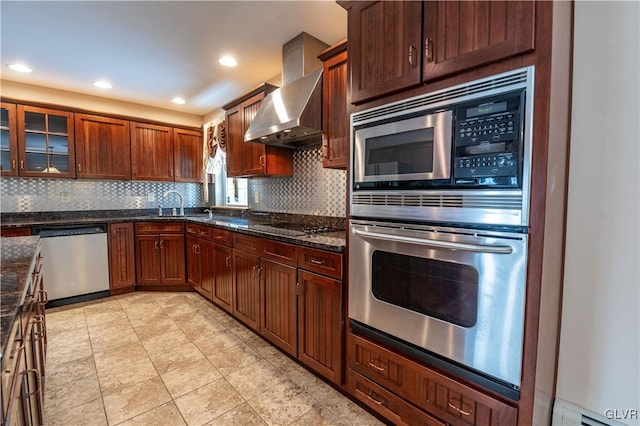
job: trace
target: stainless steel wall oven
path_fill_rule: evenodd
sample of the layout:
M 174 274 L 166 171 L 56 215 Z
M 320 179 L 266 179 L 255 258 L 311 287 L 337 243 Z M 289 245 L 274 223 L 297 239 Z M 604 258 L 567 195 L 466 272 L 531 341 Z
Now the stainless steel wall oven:
M 352 329 L 484 386 L 513 399 L 519 399 L 522 358 L 526 284 L 532 123 L 533 119 L 533 66 L 353 114 L 351 118 L 352 144 L 352 163 L 349 232 L 349 314 Z

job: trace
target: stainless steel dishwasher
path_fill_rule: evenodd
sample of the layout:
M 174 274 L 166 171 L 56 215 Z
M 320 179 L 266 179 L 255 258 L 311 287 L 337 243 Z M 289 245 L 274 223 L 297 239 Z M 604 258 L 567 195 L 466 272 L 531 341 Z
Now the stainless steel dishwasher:
M 44 258 L 43 271 L 44 286 L 47 291 L 49 300 L 47 307 L 59 306 L 109 296 L 109 277 L 107 231 L 106 224 L 93 225 L 87 226 L 66 226 L 34 228 L 33 233 L 40 234 L 42 245 L 42 253 Z

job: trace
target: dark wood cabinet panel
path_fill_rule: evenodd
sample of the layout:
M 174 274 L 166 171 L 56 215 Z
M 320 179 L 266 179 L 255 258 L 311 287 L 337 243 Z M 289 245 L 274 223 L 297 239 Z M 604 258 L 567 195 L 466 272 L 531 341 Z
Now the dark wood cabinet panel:
M 350 334 L 348 338 L 348 367 L 396 395 L 419 407 L 450 424 L 508 426 L 516 424 L 517 409 L 474 389 L 447 377 L 364 338 Z
M 262 258 L 260 261 L 259 274 L 261 285 L 261 312 L 261 334 L 268 340 L 276 346 L 293 356 L 297 356 L 297 339 L 296 272 L 296 268 L 278 263 Z
M 343 334 L 342 303 L 342 282 L 337 280 L 301 270 L 298 271 L 298 358 L 305 364 L 336 384 L 340 385 L 342 376 L 343 352 L 342 338 Z
M 424 47 L 423 80 L 426 81 L 532 51 L 534 47 L 535 14 L 533 1 L 429 1 L 424 3 Z
M 136 276 L 138 285 L 183 285 L 187 282 L 185 250 L 184 223 L 175 222 L 154 223 L 150 222 L 140 222 L 135 224 L 136 258 Z
M 212 300 L 212 292 L 214 281 L 214 257 L 213 243 L 207 240 L 186 236 L 186 246 L 187 250 L 186 254 L 187 282 L 196 290 L 208 299 Z M 187 225 L 187 231 L 191 228 Z
M 31 235 L 31 228 L 27 227 L 22 227 L 18 228 L 4 228 L 0 229 L 0 236 L 3 237 L 12 237 L 27 236 Z
M 293 153 L 290 149 L 265 145 L 260 143 L 244 142 L 244 135 L 260 106 L 266 94 L 274 90 L 275 86 L 265 84 L 252 92 L 224 106 L 226 112 L 227 130 L 227 177 L 265 176 L 269 175 L 288 176 L 293 175 Z
M 213 244 L 213 260 L 214 280 L 212 292 L 212 300 L 218 304 L 221 308 L 230 313 L 233 313 L 233 258 L 232 249 L 218 244 Z
M 114 223 L 109 225 L 109 259 L 110 281 L 110 290 L 115 290 L 135 286 L 136 281 L 135 262 L 135 245 L 134 228 L 133 223 Z
M 114 179 L 131 180 L 131 158 L 129 122 L 124 120 L 85 114 L 75 114 L 76 169 L 78 178 L 108 179 Z
M 17 108 L 15 104 L 2 102 L 0 105 L 0 113 L 1 117 L 0 122 L 0 176 L 18 176 L 18 163 L 17 120 L 16 116 L 17 112 Z
M 203 153 L 203 136 L 202 132 L 177 128 L 173 128 L 174 168 L 174 180 L 177 182 L 202 182 Z
M 186 238 L 186 261 L 187 283 L 197 290 L 201 283 L 200 268 L 201 263 L 198 245 L 199 240 L 188 235 Z M 187 226 L 187 231 L 189 230 L 189 226 Z
M 234 280 L 233 311 L 234 316 L 256 332 L 260 333 L 260 297 L 258 273 L 259 259 L 257 255 L 233 249 Z
M 74 117 L 73 113 L 59 110 L 21 105 L 17 105 L 18 148 L 19 176 L 28 177 L 41 177 L 72 178 L 76 177 L 76 165 Z
M 355 2 L 349 11 L 348 19 L 349 58 L 351 73 L 351 102 L 358 103 L 421 83 L 421 65 L 422 2 L 413 1 L 379 1 L 377 2 Z
M 131 159 L 132 179 L 136 180 L 159 181 L 174 181 L 173 136 L 173 129 L 169 127 L 136 122 L 130 122 L 131 154 Z
M 323 83 L 322 124 L 323 129 L 322 148 L 322 155 L 323 167 L 330 168 L 346 169 L 349 158 L 350 143 L 349 102 L 349 85 L 346 40 L 319 56 L 323 63 Z

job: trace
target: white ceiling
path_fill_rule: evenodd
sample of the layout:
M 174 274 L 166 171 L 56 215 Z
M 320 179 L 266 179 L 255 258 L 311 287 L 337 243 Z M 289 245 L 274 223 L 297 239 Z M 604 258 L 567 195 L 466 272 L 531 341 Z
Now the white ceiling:
M 3 79 L 127 101 L 200 115 L 205 115 L 262 83 L 281 74 L 281 49 L 283 44 L 304 31 L 330 45 L 346 37 L 346 11 L 332 1 L 42 1 L 13 1 L 1 0 L 0 4 L 1 32 L 0 57 L 2 64 L 0 75 Z M 216 60 L 225 53 L 235 56 L 239 63 L 236 68 L 224 68 Z M 29 74 L 21 74 L 8 69 L 7 64 L 22 61 L 34 70 Z M 100 78 L 112 82 L 113 88 L 107 91 L 94 87 L 92 83 Z M 187 104 L 178 106 L 169 101 L 178 95 L 187 100 Z

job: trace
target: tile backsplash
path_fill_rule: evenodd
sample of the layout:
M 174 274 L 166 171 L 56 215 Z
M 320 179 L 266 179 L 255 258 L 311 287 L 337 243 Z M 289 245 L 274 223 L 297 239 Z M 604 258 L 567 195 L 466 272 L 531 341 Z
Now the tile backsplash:
M 346 171 L 342 170 L 326 169 L 322 167 L 321 149 L 317 147 L 294 151 L 294 175 L 290 177 L 249 178 L 248 193 L 249 208 L 258 211 L 346 217 Z
M 184 196 L 184 207 L 205 207 L 202 185 L 195 183 L 154 182 L 140 181 L 114 181 L 58 179 L 24 178 L 1 178 L 0 183 L 0 211 L 4 213 L 14 213 L 47 211 L 137 209 L 157 208 L 160 204 L 164 208 L 179 207 L 179 197 L 173 193 L 163 198 L 164 192 L 172 189 L 178 191 Z

